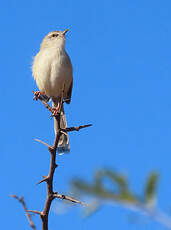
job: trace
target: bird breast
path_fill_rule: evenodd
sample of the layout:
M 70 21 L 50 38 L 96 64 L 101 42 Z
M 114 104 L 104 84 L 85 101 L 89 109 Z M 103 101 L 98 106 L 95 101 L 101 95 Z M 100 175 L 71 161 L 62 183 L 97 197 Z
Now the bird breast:
M 33 75 L 35 79 L 40 91 L 45 92 L 46 95 L 52 97 L 57 97 L 61 95 L 64 86 L 64 98 L 67 93 L 69 89 L 70 85 L 72 81 L 72 65 L 69 57 L 65 51 L 66 50 L 59 50 L 47 48 L 47 49 L 40 50 L 40 51 L 36 56 L 34 60 L 33 67 Z

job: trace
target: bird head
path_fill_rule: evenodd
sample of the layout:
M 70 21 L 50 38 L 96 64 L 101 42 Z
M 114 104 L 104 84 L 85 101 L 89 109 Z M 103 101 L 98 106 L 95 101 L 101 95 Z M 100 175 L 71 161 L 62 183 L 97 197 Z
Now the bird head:
M 62 48 L 60 49 L 64 48 L 65 44 L 65 34 L 70 30 L 68 29 L 67 29 L 63 31 L 53 31 L 47 34 L 44 38 L 41 44 L 41 48 L 53 47 L 56 48 Z

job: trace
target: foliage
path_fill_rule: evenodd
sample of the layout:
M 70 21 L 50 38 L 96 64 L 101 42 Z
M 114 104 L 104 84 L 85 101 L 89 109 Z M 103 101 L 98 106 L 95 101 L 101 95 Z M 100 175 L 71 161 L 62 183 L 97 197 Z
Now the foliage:
M 87 182 L 82 179 L 77 178 L 72 180 L 72 188 L 75 192 L 81 196 L 92 197 L 96 199 L 88 205 L 85 211 L 85 217 L 93 213 L 99 209 L 104 202 L 115 202 L 119 203 L 123 205 L 132 206 L 138 208 L 142 208 L 146 210 L 155 206 L 155 203 L 154 203 L 156 196 L 158 180 L 158 172 L 153 172 L 149 174 L 145 184 L 144 189 L 141 195 L 139 195 L 132 191 L 129 185 L 129 182 L 126 176 L 111 169 L 96 170 L 92 183 Z

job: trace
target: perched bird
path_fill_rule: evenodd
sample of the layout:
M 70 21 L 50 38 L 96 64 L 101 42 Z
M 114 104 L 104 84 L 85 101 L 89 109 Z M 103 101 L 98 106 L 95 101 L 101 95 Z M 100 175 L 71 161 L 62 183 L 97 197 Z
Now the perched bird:
M 72 89 L 73 85 L 73 77 L 72 64 L 70 59 L 65 49 L 65 35 L 68 30 L 68 29 L 62 31 L 53 31 L 47 34 L 44 38 L 40 46 L 40 50 L 34 58 L 33 64 L 32 68 L 33 76 L 40 91 L 40 93 L 52 99 L 52 103 L 53 107 L 57 107 L 61 97 L 63 90 L 63 98 L 66 103 L 69 104 L 71 100 Z M 70 150 L 69 139 L 68 134 L 62 134 L 59 141 L 57 151 L 60 153 L 69 152 Z M 60 124 L 61 128 L 66 128 L 67 126 L 64 110 L 62 106 Z M 55 118 L 54 123 L 55 132 L 59 131 L 58 130 L 58 125 Z

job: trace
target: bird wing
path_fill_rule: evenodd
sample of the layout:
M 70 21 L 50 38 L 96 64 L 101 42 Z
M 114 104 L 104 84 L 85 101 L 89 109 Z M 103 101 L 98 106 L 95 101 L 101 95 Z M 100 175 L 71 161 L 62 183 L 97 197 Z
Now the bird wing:
M 70 104 L 71 100 L 72 93 L 73 83 L 73 79 L 72 79 L 69 89 L 67 93 L 67 98 L 66 103 L 69 104 Z

